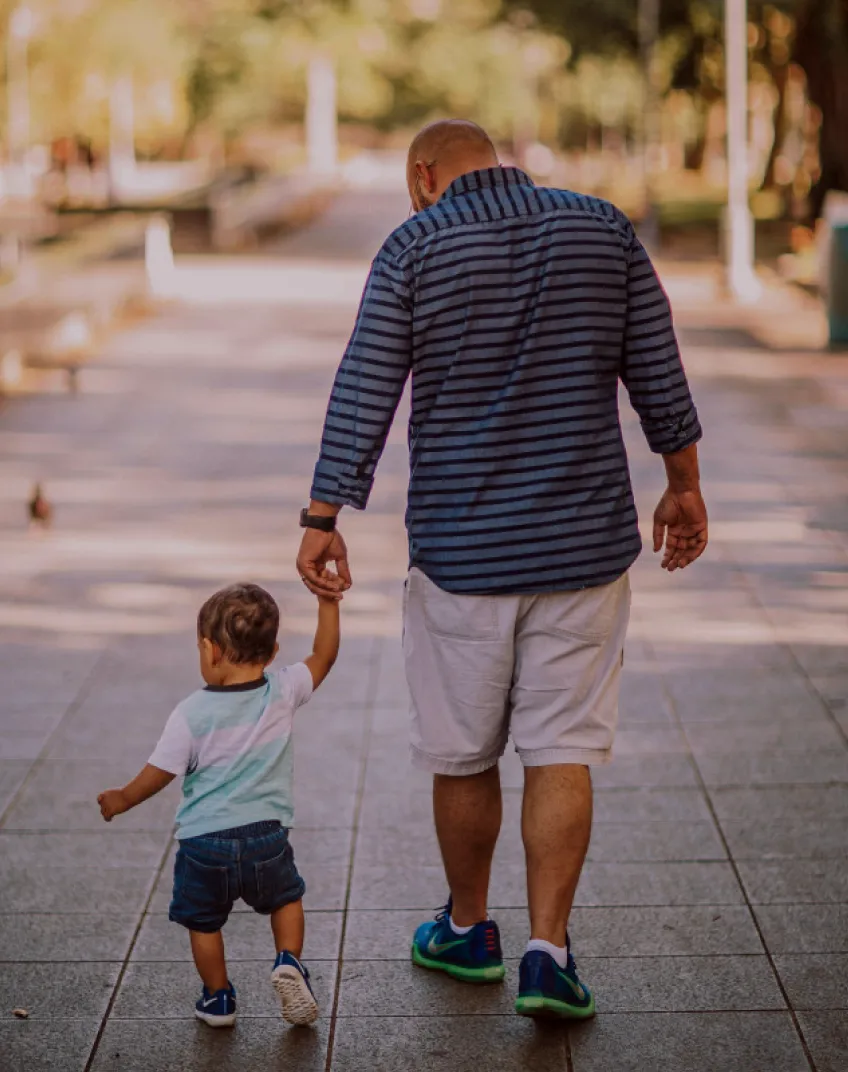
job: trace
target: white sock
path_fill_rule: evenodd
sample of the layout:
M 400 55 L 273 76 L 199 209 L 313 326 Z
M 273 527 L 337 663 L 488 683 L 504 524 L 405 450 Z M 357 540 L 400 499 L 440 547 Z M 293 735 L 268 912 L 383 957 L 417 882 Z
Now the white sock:
M 564 970 L 567 965 L 567 947 L 558 947 L 547 941 L 539 939 L 531 939 L 527 945 L 526 951 L 542 951 L 547 953 L 553 957 L 559 967 Z
M 469 926 L 461 927 L 455 924 L 452 918 L 449 915 L 449 921 L 452 931 L 459 936 L 469 934 L 473 928 L 474 924 Z

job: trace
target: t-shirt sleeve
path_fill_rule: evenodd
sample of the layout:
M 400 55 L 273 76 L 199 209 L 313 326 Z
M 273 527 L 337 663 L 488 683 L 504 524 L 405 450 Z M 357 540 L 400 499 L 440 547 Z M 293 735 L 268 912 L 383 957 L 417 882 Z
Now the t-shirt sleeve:
M 304 704 L 311 698 L 313 691 L 313 681 L 311 672 L 305 663 L 301 662 L 286 667 L 278 672 L 278 677 L 282 691 L 289 699 L 295 709 Z
M 187 721 L 179 706 L 169 717 L 162 734 L 149 760 L 149 764 L 174 775 L 181 776 L 185 775 L 191 767 L 193 754 L 192 735 Z

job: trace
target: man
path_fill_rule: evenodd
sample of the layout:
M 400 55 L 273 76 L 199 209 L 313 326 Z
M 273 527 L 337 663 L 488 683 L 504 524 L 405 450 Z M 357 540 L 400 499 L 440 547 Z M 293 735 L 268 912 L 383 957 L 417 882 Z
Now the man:
M 502 979 L 504 972 L 498 928 L 487 916 L 487 891 L 502 809 L 498 762 L 510 733 L 525 767 L 522 830 L 526 856 L 531 938 L 520 968 L 518 1013 L 583 1018 L 594 1014 L 594 999 L 578 979 L 566 927 L 590 837 L 592 810 L 591 765 L 609 761 L 617 716 L 620 669 L 629 613 L 628 571 L 642 546 L 618 415 L 617 383 L 623 380 L 652 450 L 663 455 L 669 483 L 654 515 L 653 543 L 668 571 L 686 567 L 704 551 L 708 520 L 699 487 L 696 443 L 702 435 L 680 360 L 666 297 L 627 217 L 606 202 L 568 192 L 539 188 L 518 168 L 501 168 L 489 137 L 473 123 L 451 120 L 425 127 L 410 147 L 407 175 L 415 215 L 390 236 L 373 262 L 356 324 L 332 392 L 297 569 L 312 592 L 342 590 L 351 583 L 346 548 L 334 520 L 343 505 L 365 508 L 376 467 L 406 379 L 412 373 L 408 526 L 411 567 L 405 591 L 404 652 L 412 703 L 412 763 L 433 774 L 435 823 L 451 895 L 446 910 L 414 935 L 413 961 L 474 983 Z M 324 569 L 335 561 L 339 579 Z

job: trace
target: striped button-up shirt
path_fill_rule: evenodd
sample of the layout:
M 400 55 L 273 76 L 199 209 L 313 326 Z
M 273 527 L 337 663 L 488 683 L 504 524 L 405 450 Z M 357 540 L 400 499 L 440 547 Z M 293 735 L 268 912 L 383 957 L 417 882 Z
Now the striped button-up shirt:
M 312 491 L 314 500 L 365 508 L 377 464 L 406 381 L 411 371 L 410 476 L 407 516 L 410 562 L 446 591 L 473 594 L 531 593 L 584 588 L 612 582 L 630 567 L 642 548 L 618 410 L 618 380 L 623 381 L 653 452 L 677 453 L 700 439 L 701 431 L 682 366 L 666 295 L 627 217 L 607 202 L 570 192 L 538 187 L 518 168 L 492 168 L 461 175 L 435 205 L 409 219 L 389 237 L 373 262 L 355 325 L 331 395 Z

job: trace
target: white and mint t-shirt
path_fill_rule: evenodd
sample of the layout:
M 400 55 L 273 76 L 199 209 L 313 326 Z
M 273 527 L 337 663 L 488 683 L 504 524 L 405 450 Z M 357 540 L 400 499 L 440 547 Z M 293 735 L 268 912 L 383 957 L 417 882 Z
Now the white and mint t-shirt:
M 206 686 L 179 704 L 171 715 L 148 763 L 173 774 L 184 776 L 182 801 L 176 816 L 179 840 L 261 821 L 278 820 L 284 827 L 292 824 L 293 761 L 291 735 L 295 711 L 311 697 L 313 685 L 310 669 L 302 662 L 277 671 L 267 671 L 259 681 L 227 687 Z

